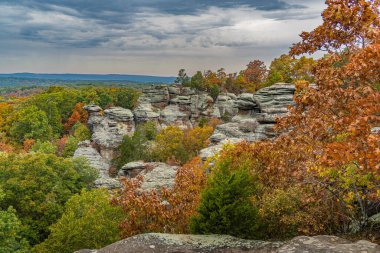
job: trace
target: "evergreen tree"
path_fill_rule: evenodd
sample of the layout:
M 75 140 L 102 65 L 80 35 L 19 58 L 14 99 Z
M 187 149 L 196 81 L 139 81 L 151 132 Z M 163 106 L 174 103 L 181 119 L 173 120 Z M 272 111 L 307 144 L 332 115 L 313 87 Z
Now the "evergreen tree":
M 198 215 L 193 217 L 190 226 L 193 233 L 202 234 L 227 234 L 243 238 L 258 238 L 257 231 L 259 226 L 258 219 L 258 210 L 254 207 L 250 198 L 256 191 L 253 177 L 247 169 L 243 168 L 236 170 L 230 170 L 229 162 L 224 161 L 216 167 L 209 179 L 208 185 L 202 194 L 202 198 L 201 203 L 198 209 Z

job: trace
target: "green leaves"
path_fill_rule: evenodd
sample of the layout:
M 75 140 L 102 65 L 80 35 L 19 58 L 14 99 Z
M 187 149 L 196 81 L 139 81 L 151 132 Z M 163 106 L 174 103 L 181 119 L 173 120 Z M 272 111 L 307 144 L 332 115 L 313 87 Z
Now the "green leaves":
M 88 191 L 84 190 L 79 194 L 72 196 L 65 205 L 65 209 L 62 216 L 55 224 L 50 227 L 51 234 L 44 242 L 34 248 L 34 252 L 40 253 L 47 252 L 51 252 L 70 253 L 80 249 L 89 248 L 100 248 L 119 240 L 119 230 L 118 226 L 123 216 L 122 209 L 117 206 L 112 206 L 110 202 L 110 196 L 107 190 L 102 189 Z

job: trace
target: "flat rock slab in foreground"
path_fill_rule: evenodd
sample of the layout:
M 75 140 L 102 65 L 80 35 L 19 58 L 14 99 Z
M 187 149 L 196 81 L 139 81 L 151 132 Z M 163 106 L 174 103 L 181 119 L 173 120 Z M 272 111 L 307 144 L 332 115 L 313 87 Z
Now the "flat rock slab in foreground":
M 250 240 L 245 240 L 223 235 L 184 235 L 152 234 L 139 235 L 128 238 L 115 243 L 98 250 L 82 250 L 75 253 L 201 253 L 289 253 L 325 253 L 329 252 L 334 253 L 375 253 L 380 252 L 380 246 L 366 241 L 359 241 L 355 243 L 333 236 L 297 237 L 286 243 L 280 242 L 270 242 Z

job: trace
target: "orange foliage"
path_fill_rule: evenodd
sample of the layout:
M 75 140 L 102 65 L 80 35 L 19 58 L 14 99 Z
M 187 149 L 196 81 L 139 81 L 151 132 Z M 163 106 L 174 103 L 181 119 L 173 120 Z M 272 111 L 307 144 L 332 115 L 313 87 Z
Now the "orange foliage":
M 23 144 L 23 148 L 25 152 L 29 152 L 32 147 L 36 142 L 34 139 L 27 139 L 25 140 L 24 140 Z
M 57 154 L 62 155 L 63 155 L 64 149 L 66 144 L 68 140 L 68 136 L 66 135 L 64 136 L 58 140 L 57 140 L 56 144 L 57 148 Z
M 2 142 L 0 142 L 0 152 L 10 153 L 14 152 L 14 148 L 12 146 Z
M 143 192 L 138 189 L 142 183 L 142 178 L 126 179 L 123 180 L 123 190 L 113 199 L 114 203 L 121 206 L 126 215 L 126 219 L 120 224 L 121 234 L 123 238 L 137 234 L 147 232 L 184 233 L 188 232 L 189 218 L 195 214 L 195 210 L 200 202 L 200 193 L 206 182 L 206 177 L 201 162 L 200 158 L 197 157 L 179 169 L 176 176 L 174 189 L 165 189 L 155 190 L 148 192 Z
M 78 103 L 77 103 L 72 111 L 72 113 L 71 115 L 64 126 L 66 131 L 67 131 L 73 126 L 77 123 L 81 123 L 86 124 L 88 120 L 88 112 L 82 108 L 86 105 L 85 104 L 80 102 Z

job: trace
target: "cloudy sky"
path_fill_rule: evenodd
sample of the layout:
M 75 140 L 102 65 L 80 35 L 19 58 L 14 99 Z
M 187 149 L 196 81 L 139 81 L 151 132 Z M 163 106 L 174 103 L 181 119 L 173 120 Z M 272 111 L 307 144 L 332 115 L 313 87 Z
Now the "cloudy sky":
M 216 69 L 223 67 L 230 72 L 241 70 L 250 60 L 261 59 L 268 63 L 275 57 L 286 52 L 291 44 L 298 41 L 298 34 L 303 31 L 309 31 L 322 22 L 320 14 L 324 7 L 324 0 L 155 0 L 0 0 L 0 73 L 23 72 L 54 73 L 114 73 L 164 75 L 176 75 L 179 68 L 185 68 L 191 75 L 197 70 Z

